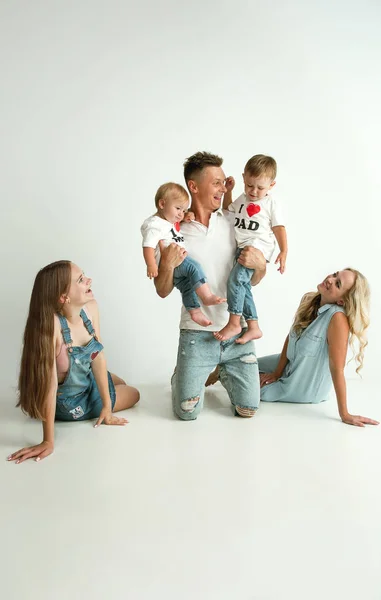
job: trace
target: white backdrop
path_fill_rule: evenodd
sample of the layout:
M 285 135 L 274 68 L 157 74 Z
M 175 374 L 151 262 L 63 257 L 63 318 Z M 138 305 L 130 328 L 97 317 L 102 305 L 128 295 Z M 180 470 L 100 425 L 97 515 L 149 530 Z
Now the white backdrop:
M 258 354 L 279 352 L 301 294 L 314 288 L 327 273 L 350 265 L 363 271 L 369 278 L 373 292 L 370 340 L 364 378 L 377 375 L 377 336 L 380 331 L 380 304 L 379 257 L 381 248 L 378 220 L 381 185 L 379 175 L 380 145 L 380 5 L 376 0 L 256 1 L 193 0 L 187 3 L 172 0 L 133 2 L 113 0 L 2 0 L 0 4 L 1 122 L 1 372 L 0 391 L 7 393 L 15 386 L 23 330 L 32 284 L 38 268 L 62 258 L 77 262 L 93 279 L 93 288 L 100 305 L 102 329 L 110 369 L 136 384 L 167 382 L 175 361 L 181 295 L 175 290 L 169 299 L 161 300 L 145 275 L 139 227 L 144 218 L 153 212 L 153 195 L 160 184 L 170 179 L 182 183 L 182 160 L 199 149 L 223 155 L 225 173 L 237 177 L 237 194 L 241 191 L 240 175 L 247 158 L 256 153 L 269 153 L 277 159 L 279 170 L 277 190 L 287 216 L 290 252 L 287 273 L 281 277 L 273 266 L 255 293 L 264 337 L 257 345 Z

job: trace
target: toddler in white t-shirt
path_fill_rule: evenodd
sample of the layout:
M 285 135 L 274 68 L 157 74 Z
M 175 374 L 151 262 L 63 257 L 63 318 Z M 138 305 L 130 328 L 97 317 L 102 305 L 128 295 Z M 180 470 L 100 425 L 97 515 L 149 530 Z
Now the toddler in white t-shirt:
M 234 177 L 228 177 L 225 183 L 227 191 L 224 197 L 223 208 L 235 214 L 234 228 L 237 244 L 236 261 L 228 279 L 227 290 L 228 309 L 230 316 L 227 325 L 221 330 L 213 335 L 221 342 L 241 333 L 240 319 L 242 314 L 247 322 L 248 330 L 235 341 L 242 344 L 262 336 L 262 332 L 259 327 L 257 313 L 251 290 L 251 279 L 254 271 L 245 267 L 237 262 L 243 247 L 252 246 L 269 262 L 275 249 L 277 241 L 280 251 L 274 263 L 279 264 L 279 270 L 282 275 L 285 269 L 287 254 L 287 237 L 283 219 L 277 202 L 269 193 L 274 186 L 277 169 L 276 161 L 271 157 L 263 155 L 255 155 L 246 164 L 243 175 L 244 187 L 244 193 L 232 203 L 232 191 L 235 185 Z
M 189 205 L 189 197 L 187 192 L 181 185 L 174 183 L 166 183 L 159 188 L 155 196 L 156 213 L 144 221 L 141 230 L 143 238 L 143 253 L 147 268 L 147 277 L 152 278 L 157 277 L 160 258 L 160 252 L 159 241 L 163 242 L 165 247 L 173 243 L 184 247 L 184 239 L 180 227 L 180 222 L 191 218 L 192 213 L 186 213 Z M 182 263 L 174 269 L 174 276 L 173 283 L 181 293 L 183 302 L 193 321 L 204 327 L 212 324 L 202 311 L 198 298 L 207 306 L 219 304 L 226 302 L 226 298 L 222 298 L 212 293 L 206 281 L 206 277 L 200 264 L 187 255 Z

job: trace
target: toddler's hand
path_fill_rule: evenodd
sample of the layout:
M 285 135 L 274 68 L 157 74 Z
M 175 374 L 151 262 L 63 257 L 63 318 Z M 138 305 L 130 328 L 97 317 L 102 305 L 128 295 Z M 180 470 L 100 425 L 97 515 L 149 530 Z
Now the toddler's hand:
M 195 214 L 191 211 L 187 211 L 185 215 L 184 214 L 183 222 L 191 222 L 195 220 Z
M 280 263 L 279 264 L 279 266 L 278 270 L 282 275 L 285 271 L 286 265 L 287 253 L 285 252 L 280 252 L 277 257 L 275 263 L 276 264 Z
M 233 177 L 231 176 L 230 176 L 226 178 L 225 182 L 226 192 L 232 192 L 235 186 L 235 181 Z
M 154 278 L 158 276 L 158 268 L 156 264 L 154 265 L 148 265 L 147 268 L 147 275 L 150 279 Z

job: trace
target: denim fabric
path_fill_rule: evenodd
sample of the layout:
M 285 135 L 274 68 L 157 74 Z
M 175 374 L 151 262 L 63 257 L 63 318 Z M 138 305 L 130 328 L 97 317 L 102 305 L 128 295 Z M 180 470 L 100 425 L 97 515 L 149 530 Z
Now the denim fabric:
M 91 367 L 91 363 L 103 349 L 103 345 L 97 340 L 92 324 L 83 309 L 81 315 L 84 325 L 92 338 L 86 346 L 73 346 L 69 327 L 66 318 L 62 315 L 58 314 L 61 325 L 63 338 L 68 350 L 69 362 L 69 369 L 64 382 L 58 385 L 56 405 L 56 420 L 71 421 L 97 418 L 102 410 L 103 405 Z M 110 373 L 108 373 L 109 388 L 113 409 L 115 404 L 116 396 L 115 388 Z
M 187 310 L 198 308 L 200 308 L 200 304 L 195 290 L 207 281 L 202 268 L 198 262 L 187 256 L 181 264 L 174 269 L 174 286 L 181 292 L 183 304 Z
M 196 330 L 181 330 L 180 335 L 176 371 L 172 378 L 172 392 L 173 408 L 178 417 L 183 420 L 195 420 L 203 408 L 205 382 L 210 372 L 219 364 L 220 380 L 228 393 L 232 405 L 243 408 L 256 409 L 259 404 L 260 394 L 258 369 L 254 341 L 249 342 L 243 345 L 234 343 L 239 335 L 221 343 L 214 337 L 212 332 Z M 192 399 L 197 399 L 197 403 L 192 407 Z
M 337 312 L 345 312 L 343 308 L 336 305 L 328 304 L 319 308 L 317 318 L 298 337 L 293 330 L 290 331 L 287 352 L 288 362 L 279 380 L 261 388 L 261 400 L 271 402 L 317 403 L 327 400 L 332 387 L 332 380 L 329 367 L 329 357 L 327 339 L 327 331 L 332 316 Z M 259 372 L 273 372 L 279 363 L 280 354 L 258 358 Z
M 254 270 L 246 268 L 237 262 L 242 249 L 238 248 L 236 252 L 235 261 L 236 261 L 230 273 L 227 284 L 227 295 L 228 311 L 233 314 L 242 315 L 247 320 L 258 320 L 257 313 L 251 289 L 251 280 Z

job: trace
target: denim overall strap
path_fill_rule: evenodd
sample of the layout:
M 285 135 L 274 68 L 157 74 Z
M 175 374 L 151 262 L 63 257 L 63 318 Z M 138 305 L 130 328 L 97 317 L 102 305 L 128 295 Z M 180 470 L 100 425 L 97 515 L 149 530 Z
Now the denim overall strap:
M 88 317 L 85 311 L 82 308 L 80 315 L 88 332 L 91 336 L 97 340 L 97 337 L 91 321 Z
M 57 313 L 60 321 L 61 326 L 61 330 L 65 345 L 71 348 L 73 343 L 72 341 L 70 329 L 69 329 L 67 321 L 65 317 L 59 313 Z

